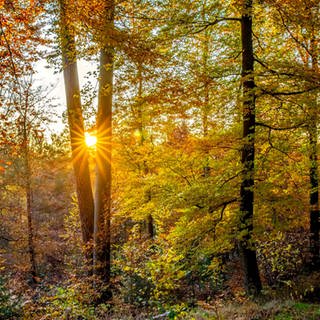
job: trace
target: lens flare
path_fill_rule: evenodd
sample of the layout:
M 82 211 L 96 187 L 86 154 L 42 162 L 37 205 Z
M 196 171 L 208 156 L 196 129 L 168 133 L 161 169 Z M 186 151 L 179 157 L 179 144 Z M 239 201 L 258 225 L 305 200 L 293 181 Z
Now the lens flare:
M 85 135 L 85 142 L 88 147 L 92 147 L 96 145 L 97 141 L 97 137 L 94 135 L 89 134 L 91 133 L 86 132 Z

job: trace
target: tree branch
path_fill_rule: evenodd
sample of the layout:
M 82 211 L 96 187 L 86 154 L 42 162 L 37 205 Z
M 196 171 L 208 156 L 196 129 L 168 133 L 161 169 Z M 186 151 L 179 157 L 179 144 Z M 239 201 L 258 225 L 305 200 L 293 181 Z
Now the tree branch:
M 218 218 L 214 220 L 214 225 L 210 228 L 201 233 L 201 234 L 192 241 L 191 248 L 195 247 L 203 238 L 204 236 L 213 231 L 214 233 L 214 240 L 215 238 L 216 228 L 218 224 L 222 221 L 225 210 L 229 204 L 236 202 L 240 199 L 238 198 L 232 198 L 230 199 L 225 201 L 213 207 L 209 208 L 209 213 L 212 213 L 217 210 L 221 208 L 220 214 Z
M 272 141 L 271 136 L 272 129 L 269 128 L 268 139 L 268 140 L 270 147 L 274 149 L 288 157 L 290 159 L 294 161 L 297 161 L 289 155 L 290 154 L 286 152 L 275 146 L 274 145 Z
M 276 127 L 269 125 L 265 123 L 260 122 L 256 122 L 255 125 L 257 126 L 261 126 L 269 129 L 270 130 L 274 130 L 281 131 L 297 129 L 298 128 L 304 127 L 307 125 L 303 122 L 299 123 L 295 125 L 287 127 Z
M 269 91 L 265 89 L 261 88 L 259 88 L 263 94 L 265 94 L 273 96 L 287 96 L 298 95 L 306 93 L 313 91 L 320 88 L 318 84 L 317 86 L 309 88 L 304 90 L 294 91 L 282 91 L 284 92 L 278 91 Z

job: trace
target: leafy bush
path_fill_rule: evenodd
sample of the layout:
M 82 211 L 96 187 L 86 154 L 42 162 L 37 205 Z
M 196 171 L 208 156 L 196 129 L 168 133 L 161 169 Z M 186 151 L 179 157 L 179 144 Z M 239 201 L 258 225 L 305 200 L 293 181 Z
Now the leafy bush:
M 85 287 L 82 283 L 77 285 L 71 285 L 63 287 L 53 287 L 47 295 L 43 295 L 39 301 L 34 304 L 25 306 L 24 311 L 24 319 L 44 319 L 43 316 L 47 319 L 83 319 L 92 320 L 96 319 L 94 315 L 95 313 L 94 307 L 91 302 L 95 296 L 95 292 L 89 287 Z
M 15 296 L 11 295 L 9 291 L 5 285 L 5 281 L 4 278 L 0 277 L 0 319 L 14 319 L 19 317 L 21 309 L 21 305 L 19 299 Z
M 149 268 L 148 269 L 147 263 L 152 257 L 154 255 L 154 251 L 149 243 L 138 243 L 139 239 L 137 242 L 131 241 L 124 245 L 121 251 L 119 248 L 117 257 L 114 258 L 113 272 L 118 278 L 119 282 L 121 283 L 119 289 L 125 303 L 141 307 L 149 305 L 154 288 Z
M 266 280 L 269 285 L 273 285 L 291 279 L 300 272 L 304 262 L 303 249 L 305 246 L 304 239 L 297 234 L 287 234 L 279 231 L 272 235 L 268 234 L 265 239 L 262 240 L 258 243 L 257 250 L 261 269 Z

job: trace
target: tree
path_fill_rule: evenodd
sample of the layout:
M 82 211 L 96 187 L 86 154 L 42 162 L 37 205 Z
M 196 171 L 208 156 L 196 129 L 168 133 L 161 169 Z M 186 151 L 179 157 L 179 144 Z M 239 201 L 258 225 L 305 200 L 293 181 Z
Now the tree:
M 28 83 L 25 89 L 23 98 L 24 106 L 21 106 L 22 112 L 21 118 L 22 130 L 22 145 L 24 165 L 25 185 L 27 204 L 27 210 L 28 232 L 28 248 L 31 268 L 30 270 L 32 277 L 33 281 L 35 281 L 37 272 L 35 256 L 34 237 L 32 210 L 32 193 L 31 177 L 32 175 L 30 163 L 30 125 L 28 122 L 27 116 L 30 114 L 30 91 L 32 83 Z
M 110 235 L 111 209 L 111 171 L 112 139 L 112 107 L 113 85 L 113 70 L 114 48 L 115 37 L 114 22 L 114 4 L 113 0 L 105 0 L 101 17 L 102 17 L 101 28 L 99 32 L 100 58 L 99 77 L 98 107 L 96 124 L 97 130 L 96 170 L 95 194 L 94 225 L 95 255 L 95 270 L 98 276 L 103 280 L 104 284 L 108 285 L 110 280 L 111 264 L 111 239 Z M 110 298 L 111 291 L 106 289 L 104 298 Z
M 261 284 L 258 267 L 256 253 L 252 239 L 254 207 L 254 172 L 255 168 L 254 164 L 255 158 L 255 127 L 256 123 L 255 118 L 255 100 L 254 63 L 252 21 L 252 15 L 253 5 L 252 0 L 244 0 L 242 6 L 241 29 L 242 59 L 242 71 L 241 78 L 242 84 L 243 100 L 242 104 L 243 108 L 243 145 L 241 153 L 241 162 L 243 166 L 242 173 L 242 178 L 240 192 L 240 224 L 241 238 L 239 244 L 244 268 L 247 293 L 257 295 L 261 290 Z
M 83 240 L 85 244 L 89 244 L 93 238 L 94 226 L 94 205 L 88 161 L 88 151 L 85 145 L 84 125 L 81 107 L 80 90 L 77 68 L 77 60 L 74 28 L 70 21 L 70 8 L 66 0 L 59 0 L 60 12 L 60 36 L 63 65 L 63 70 L 67 105 L 68 115 L 68 119 L 72 152 L 72 157 L 74 172 L 76 180 L 76 185 Z
M 319 22 L 318 15 L 319 5 L 317 1 L 310 0 L 300 0 L 293 6 L 289 4 L 283 5 L 282 1 L 270 1 L 271 7 L 275 9 L 278 20 L 278 27 L 281 28 L 286 35 L 286 47 L 291 53 L 291 59 L 280 67 L 279 74 L 287 74 L 292 82 L 300 89 L 287 89 L 287 97 L 294 96 L 304 110 L 304 115 L 303 124 L 306 129 L 308 137 L 309 179 L 309 248 L 312 268 L 318 267 L 320 251 L 319 236 L 320 227 L 319 220 L 319 188 L 318 165 L 318 115 L 318 103 L 317 99 L 318 93 L 317 74 L 319 70 L 319 64 L 318 60 L 319 52 L 318 46 L 319 40 L 317 34 L 319 27 Z M 279 96 L 281 96 L 281 92 L 278 92 Z

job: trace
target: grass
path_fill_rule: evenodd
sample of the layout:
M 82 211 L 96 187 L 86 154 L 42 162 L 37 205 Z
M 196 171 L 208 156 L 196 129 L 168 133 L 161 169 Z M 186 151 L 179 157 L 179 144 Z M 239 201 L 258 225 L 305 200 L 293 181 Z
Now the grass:
M 212 306 L 208 305 L 199 307 L 181 315 L 178 314 L 174 319 L 178 320 L 182 319 L 187 320 L 320 320 L 320 304 L 312 304 L 287 300 L 288 301 L 273 300 L 262 304 L 247 301 L 243 303 L 231 303 L 219 306 Z

